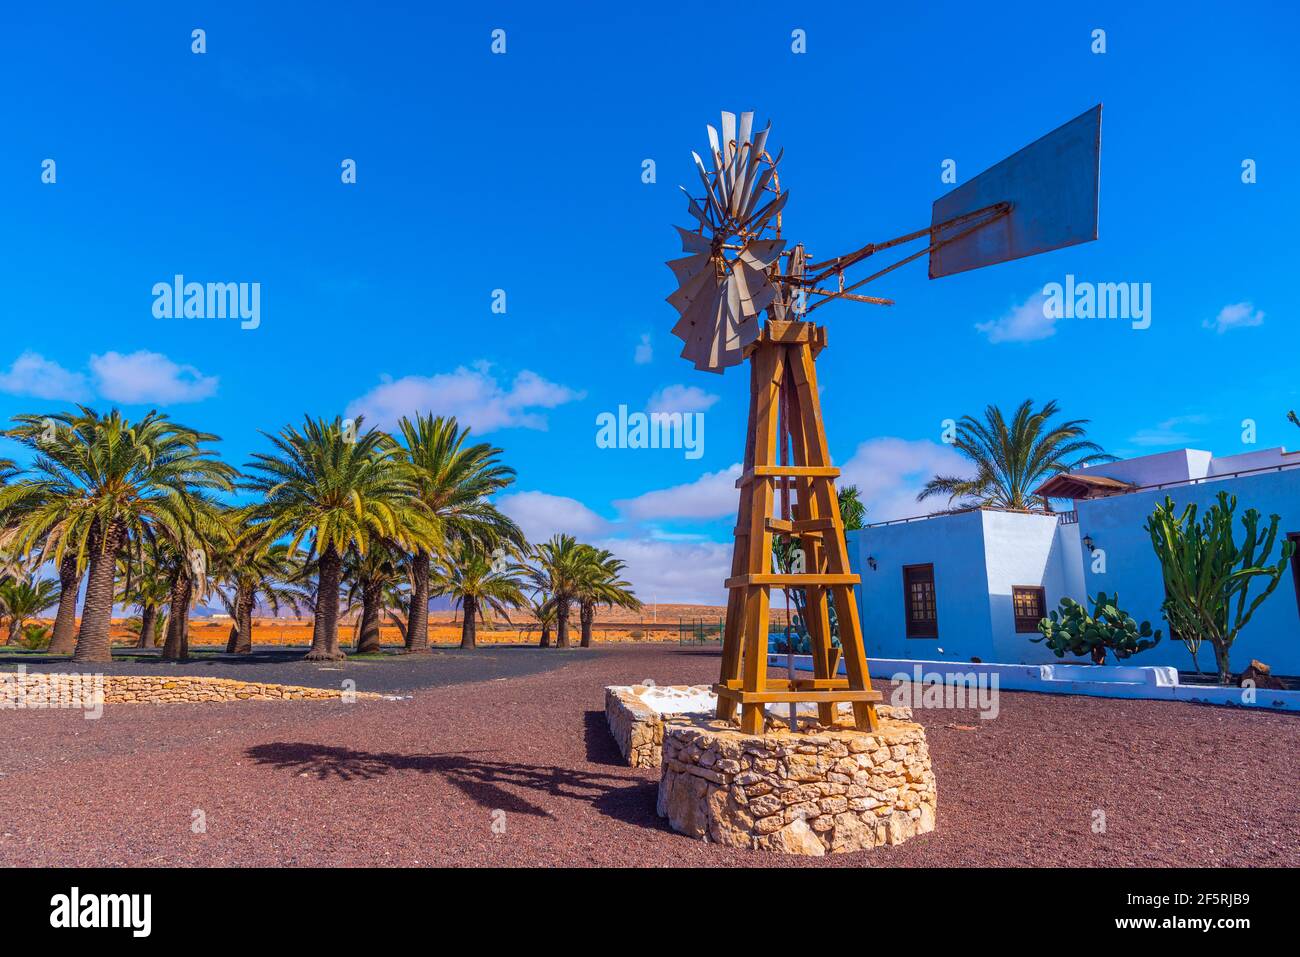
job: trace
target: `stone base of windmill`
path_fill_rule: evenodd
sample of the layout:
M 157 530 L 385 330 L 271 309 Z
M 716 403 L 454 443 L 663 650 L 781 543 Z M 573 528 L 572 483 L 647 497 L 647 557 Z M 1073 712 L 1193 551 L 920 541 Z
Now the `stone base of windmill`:
M 910 709 L 879 706 L 880 730 L 865 733 L 848 726 L 822 727 L 812 716 L 801 721 L 799 732 L 791 732 L 786 722 L 770 716 L 763 735 L 746 735 L 733 725 L 700 717 L 680 719 L 663 727 L 661 779 L 656 810 L 674 829 L 685 835 L 733 847 L 812 856 L 856 851 L 896 844 L 935 829 L 936 787 L 923 727 L 911 720 Z

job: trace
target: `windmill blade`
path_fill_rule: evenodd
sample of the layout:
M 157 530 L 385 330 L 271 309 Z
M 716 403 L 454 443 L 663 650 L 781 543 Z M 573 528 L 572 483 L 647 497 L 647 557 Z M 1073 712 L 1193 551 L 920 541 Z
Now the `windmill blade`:
M 714 172 L 720 174 L 722 166 L 722 155 L 719 140 L 718 132 L 712 125 L 708 125 L 707 127 L 710 146 L 714 161 Z
M 749 280 L 753 274 L 753 270 L 747 274 L 744 265 L 738 263 L 733 269 L 728 279 L 728 284 L 735 287 L 738 295 L 740 309 L 743 315 L 748 316 L 754 315 L 755 311 L 752 304 L 753 295 L 751 289 L 761 289 L 761 283 L 752 287 Z
M 775 167 L 769 166 L 764 168 L 759 172 L 753 185 L 746 188 L 744 209 L 736 215 L 742 222 L 751 215 L 759 199 L 764 195 L 764 191 L 775 174 Z M 755 171 L 760 168 L 756 164 Z
M 719 282 L 714 281 L 701 284 L 693 295 L 680 310 L 681 316 L 673 328 L 673 333 L 684 338 L 695 333 L 696 328 L 711 310 L 716 309 L 716 301 L 722 294 Z
M 723 161 L 722 174 L 720 186 L 724 195 L 729 195 L 733 174 L 736 151 L 735 138 L 736 126 L 735 115 L 727 112 L 722 112 L 722 147 Z
M 688 200 L 688 210 L 703 226 L 712 228 L 713 224 L 712 221 L 699 206 L 695 199 L 684 188 L 679 186 L 679 187 Z
M 666 265 L 673 271 L 680 285 L 685 286 L 701 269 L 710 264 L 711 257 L 706 252 L 667 261 Z
M 720 220 L 726 216 L 726 207 L 714 193 L 708 172 L 702 160 L 697 153 L 692 152 L 692 156 L 696 164 L 698 173 L 705 192 L 706 202 L 716 213 L 716 218 Z
M 712 368 L 716 351 L 715 346 L 719 330 L 725 311 L 725 299 L 720 293 L 717 298 L 710 303 L 711 309 L 706 313 L 702 312 L 700 320 L 696 322 L 691 331 L 693 353 L 697 368 Z
M 761 230 L 772 217 L 780 212 L 788 198 L 789 192 L 785 191 L 742 225 L 746 229 L 755 232 Z
M 742 262 L 736 267 L 735 274 L 743 276 L 746 284 L 751 293 L 751 307 L 750 316 L 757 318 L 776 299 L 776 288 L 769 280 L 766 273 L 755 270 Z
M 667 297 L 667 301 L 675 307 L 679 312 L 684 314 L 694 302 L 700 298 L 708 288 L 717 285 L 717 278 L 711 270 L 705 269 L 695 274 L 689 281 L 682 284 L 674 293 Z
M 777 259 L 787 243 L 784 239 L 768 239 L 766 240 L 751 240 L 740 253 L 738 258 L 752 268 L 758 270 L 766 270 Z
M 742 146 L 738 160 L 735 179 L 732 188 L 728 208 L 728 214 L 734 218 L 738 216 L 744 201 L 746 185 L 751 177 L 750 169 L 751 145 L 747 143 Z
M 708 239 L 700 233 L 675 226 L 681 238 L 683 251 L 693 253 L 710 252 L 712 247 Z
M 766 149 L 766 142 L 771 129 L 770 121 L 767 126 L 756 134 L 753 139 L 753 156 L 760 159 Z
M 750 142 L 754 112 L 750 111 L 740 113 L 740 121 L 737 136 L 738 143 L 743 144 Z

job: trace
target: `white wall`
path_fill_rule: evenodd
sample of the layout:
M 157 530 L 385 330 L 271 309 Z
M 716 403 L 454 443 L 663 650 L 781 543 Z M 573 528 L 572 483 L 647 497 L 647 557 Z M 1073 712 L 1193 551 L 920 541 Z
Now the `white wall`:
M 1077 525 L 1060 525 L 1056 516 L 993 511 L 981 511 L 986 560 L 986 574 L 993 655 L 983 660 L 1004 663 L 1049 663 L 1061 661 L 1043 643 L 1030 640 L 1042 636 L 1038 633 L 1016 633 L 1012 595 L 1013 586 L 1044 586 L 1046 611 L 1057 609 L 1061 598 L 1066 595 L 1078 600 L 1084 584 L 1079 560 L 1081 552 Z
M 1192 449 L 1183 449 L 1174 451 L 1133 458 L 1074 470 L 1077 475 L 1098 475 L 1129 483 L 1135 486 L 1144 486 L 1202 478 L 1206 475 L 1213 457 L 1210 452 Z
M 1291 464 L 1297 462 L 1297 453 L 1287 453 L 1284 447 L 1275 447 L 1267 449 L 1229 456 L 1215 457 L 1210 464 L 1208 475 L 1215 476 L 1284 464 Z
M 874 657 L 969 661 L 972 656 L 994 661 L 987 579 L 984 564 L 984 525 L 980 511 L 932 517 L 917 521 L 869 528 L 847 533 L 852 570 L 862 577 L 857 591 L 867 656 Z M 906 638 L 902 566 L 913 564 L 934 564 L 939 638 L 935 639 Z M 873 572 L 866 559 L 874 557 L 878 568 Z
M 1105 552 L 1106 566 L 1104 575 L 1093 571 L 1094 561 L 1085 561 L 1085 583 L 1088 596 L 1118 591 L 1121 607 L 1140 621 L 1146 619 L 1165 634 L 1159 646 L 1125 661 L 1129 665 L 1173 665 L 1186 671 L 1192 668 L 1191 656 L 1182 643 L 1170 640 L 1160 609 L 1163 599 L 1163 574 L 1144 523 L 1159 502 L 1170 496 L 1180 511 L 1188 503 L 1198 504 L 1198 517 L 1222 489 L 1238 496 L 1234 538 L 1240 543 L 1241 517 L 1249 506 L 1261 512 L 1264 523 L 1273 512 L 1280 515 L 1279 540 L 1288 532 L 1300 532 L 1300 468 L 1206 482 L 1198 484 L 1076 502 L 1080 536 L 1091 535 L 1095 545 Z M 1233 647 L 1230 660 L 1238 672 L 1254 657 L 1270 665 L 1279 674 L 1300 675 L 1300 617 L 1292 576 L 1288 571 L 1270 597 L 1259 607 Z M 1214 670 L 1213 650 L 1204 644 L 1198 654 L 1202 670 Z M 1276 560 L 1279 547 L 1276 543 L 1271 557 Z M 1258 594 L 1258 582 L 1252 588 L 1251 595 Z

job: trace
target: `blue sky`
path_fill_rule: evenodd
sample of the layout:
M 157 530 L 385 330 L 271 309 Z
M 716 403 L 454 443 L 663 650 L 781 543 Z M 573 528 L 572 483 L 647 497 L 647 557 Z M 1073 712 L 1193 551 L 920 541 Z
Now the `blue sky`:
M 1104 4 L 927 5 L 924 14 L 898 6 L 753 4 L 726 24 L 688 3 L 609 10 L 580 5 L 484 4 L 453 13 L 428 4 L 129 3 L 7 7 L 0 14 L 0 79 L 7 91 L 0 163 L 4 343 L 0 350 L 0 416 L 59 408 L 74 397 L 140 415 L 153 406 L 223 437 L 223 452 L 237 464 L 265 445 L 258 433 L 313 415 L 392 414 L 410 404 L 458 414 L 505 451 L 520 480 L 503 503 L 535 536 L 566 529 L 623 553 L 645 599 L 720 599 L 736 499 L 729 473 L 743 445 L 746 376 L 700 374 L 679 358 L 666 259 L 680 255 L 672 225 L 688 222 L 677 184 L 695 181 L 690 159 L 721 109 L 753 109 L 785 153 L 786 231 L 822 258 L 927 225 L 944 159 L 955 159 L 959 184 L 1099 101 L 1104 103 L 1100 242 L 930 282 L 923 261 L 895 272 L 868 291 L 898 300 L 891 310 L 840 303 L 817 312 L 831 338 L 818 364 L 831 450 L 879 520 L 928 510 L 911 501 L 919 484 L 954 458 L 939 440 L 943 419 L 1054 397 L 1109 450 L 1124 457 L 1186 446 L 1241 453 L 1243 418 L 1257 421 L 1257 448 L 1300 443 L 1284 412 L 1297 404 L 1293 240 L 1300 203 L 1295 6 Z M 705 454 L 596 447 L 597 413 L 649 407 L 655 397 L 705 408 Z M 1070 273 L 1085 281 L 1151 283 L 1152 326 L 1140 331 L 1121 321 L 1043 320 L 1032 297 Z M 261 283 L 261 326 L 246 331 L 230 320 L 156 320 L 151 287 L 180 273 L 190 280 Z M 206 30 L 207 53 L 191 53 L 192 29 Z M 357 183 L 340 182 L 342 160 L 356 160 Z M 506 54 L 490 52 L 494 28 L 506 30 Z M 1240 181 L 1245 158 L 1257 161 L 1257 183 Z M 491 312 L 493 289 L 506 290 L 506 314 Z M 793 29 L 806 31 L 807 53 L 791 52 Z M 1106 53 L 1090 52 L 1095 28 L 1106 30 Z M 655 160 L 657 182 L 642 183 L 642 160 Z M 55 159 L 56 183 L 41 182 L 43 160 Z

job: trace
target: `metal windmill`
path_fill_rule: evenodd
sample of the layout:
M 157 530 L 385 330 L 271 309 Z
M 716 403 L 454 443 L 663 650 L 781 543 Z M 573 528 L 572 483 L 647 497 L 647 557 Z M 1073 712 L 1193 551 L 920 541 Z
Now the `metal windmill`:
M 833 724 L 837 702 L 850 701 L 858 729 L 875 729 L 878 694 L 871 687 L 853 589 L 860 577 L 850 572 L 843 527 L 822 418 L 814 362 L 826 342 L 826 331 L 805 316 L 836 299 L 892 306 L 892 300 L 862 295 L 853 291 L 928 252 L 931 279 L 1097 239 L 1101 108 L 1100 104 L 935 201 L 928 227 L 811 264 L 801 243 L 789 247 L 782 237 L 782 211 L 788 198 L 766 145 L 771 125 L 753 134 L 753 113 L 722 113 L 721 132 L 709 126 L 710 162 L 693 153 L 704 195 L 686 194 L 696 229 L 677 227 L 686 256 L 669 262 L 679 287 L 667 300 L 681 313 L 673 331 L 685 344 L 681 354 L 699 369 L 720 373 L 748 358 L 751 372 L 749 420 L 735 539 L 718 695 L 718 717 L 731 721 L 740 705 L 742 731 L 761 733 L 766 703 L 816 702 L 822 724 Z M 813 664 L 813 678 L 774 678 L 766 673 L 771 587 L 803 589 Z M 845 273 L 877 253 L 923 239 L 926 246 L 846 286 Z M 799 539 L 803 567 L 772 570 L 773 536 Z M 829 614 L 834 602 L 842 648 L 833 648 Z M 846 676 L 837 675 L 842 650 Z M 779 493 L 781 515 L 773 514 Z

